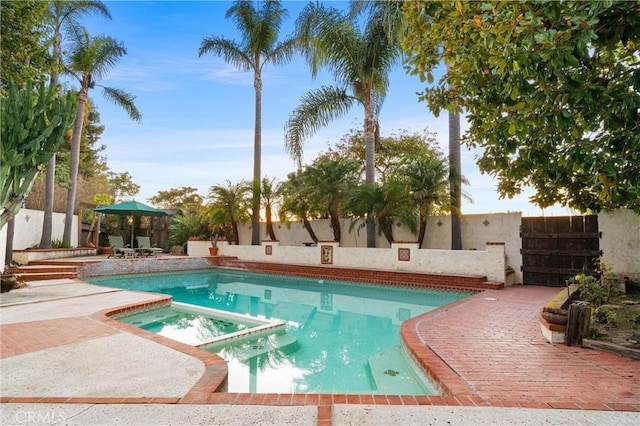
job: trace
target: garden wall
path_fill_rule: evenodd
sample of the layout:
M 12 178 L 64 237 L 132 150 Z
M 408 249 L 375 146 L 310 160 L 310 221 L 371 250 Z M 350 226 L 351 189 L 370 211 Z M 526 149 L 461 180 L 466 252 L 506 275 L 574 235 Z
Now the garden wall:
M 243 261 L 281 263 L 303 265 L 326 265 L 335 267 L 373 269 L 404 272 L 486 276 L 488 281 L 505 283 L 505 252 L 503 243 L 487 243 L 483 250 L 464 250 L 458 251 L 431 249 L 418 249 L 418 243 L 395 243 L 389 248 L 372 249 L 351 247 L 341 247 L 337 242 L 327 241 L 311 247 L 301 246 L 283 246 L 278 242 L 266 241 L 260 246 L 218 244 L 220 256 L 233 256 Z M 189 241 L 188 252 L 190 256 L 208 256 L 209 242 Z
M 44 217 L 43 211 L 22 208 L 15 217 L 15 222 L 13 246 L 13 250 L 22 250 L 36 246 L 40 243 L 42 232 L 42 228 Z M 52 240 L 62 240 L 64 231 L 64 226 L 65 214 L 54 212 L 52 220 Z M 0 261 L 4 262 L 6 251 L 6 226 L 0 230 Z M 71 240 L 71 246 L 76 247 L 78 239 L 78 220 L 77 215 L 74 215 L 73 222 Z
M 640 282 L 640 216 L 629 210 L 620 209 L 610 212 L 598 213 L 598 223 L 599 229 L 602 234 L 600 241 L 600 248 L 602 252 L 601 260 L 613 268 L 614 272 L 626 275 L 636 282 Z
M 522 263 L 520 254 L 521 242 L 519 233 L 521 222 L 521 213 L 503 213 L 464 215 L 461 219 L 463 251 L 470 250 L 484 250 L 486 242 L 503 242 L 506 259 L 506 265 L 511 267 L 514 271 L 514 281 L 522 284 L 522 273 L 520 269 Z M 423 249 L 442 250 L 450 254 L 451 231 L 450 216 L 433 216 L 428 219 L 425 240 Z M 288 224 L 274 222 L 274 231 L 280 247 L 287 246 L 300 247 L 312 242 L 308 233 L 300 222 Z M 353 227 L 351 220 L 343 219 L 341 223 L 342 240 L 340 244 L 340 248 L 366 248 L 366 229 L 357 225 Z M 320 240 L 333 240 L 333 234 L 329 220 L 316 220 L 311 223 L 314 231 Z M 396 241 L 416 241 L 417 236 L 404 224 L 396 223 L 393 232 Z M 243 224 L 240 229 L 240 245 L 251 245 L 251 229 L 250 224 Z M 390 248 L 389 242 L 381 235 L 377 235 L 376 248 Z M 266 226 L 261 224 L 261 240 L 267 240 Z M 205 249 L 202 255 L 207 254 Z M 485 275 L 478 272 L 474 274 Z M 365 262 L 369 257 L 365 256 Z

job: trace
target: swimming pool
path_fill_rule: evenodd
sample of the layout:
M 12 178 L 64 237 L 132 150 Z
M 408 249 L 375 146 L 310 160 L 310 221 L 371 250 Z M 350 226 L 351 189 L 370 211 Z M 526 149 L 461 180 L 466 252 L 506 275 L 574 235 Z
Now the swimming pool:
M 392 394 L 438 394 L 437 390 L 416 373 L 404 353 L 400 338 L 400 326 L 404 320 L 467 297 L 469 293 L 391 287 L 225 270 L 92 278 L 85 281 L 101 285 L 126 289 L 158 292 L 171 295 L 175 301 L 266 319 L 285 321 L 287 334 L 294 338 L 283 342 L 281 332 L 232 343 L 206 345 L 206 349 L 216 352 L 228 362 L 229 371 L 228 390 L 232 392 L 275 393 L 369 393 Z

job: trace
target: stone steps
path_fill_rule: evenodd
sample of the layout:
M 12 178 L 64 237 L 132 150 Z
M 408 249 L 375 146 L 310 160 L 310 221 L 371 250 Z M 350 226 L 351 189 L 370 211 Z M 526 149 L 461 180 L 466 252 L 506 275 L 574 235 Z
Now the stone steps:
M 29 265 L 27 266 L 22 266 L 14 267 L 13 271 L 19 281 L 34 281 L 58 279 L 74 279 L 78 277 L 77 267 L 68 265 Z

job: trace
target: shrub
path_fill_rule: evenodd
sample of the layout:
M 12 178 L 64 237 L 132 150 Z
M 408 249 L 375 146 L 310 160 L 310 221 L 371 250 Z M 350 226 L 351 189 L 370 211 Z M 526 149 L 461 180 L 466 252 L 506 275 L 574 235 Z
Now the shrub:
M 69 243 L 62 240 L 54 239 L 52 239 L 51 244 L 52 248 L 56 249 L 57 248 L 70 248 L 70 244 Z
M 611 297 L 616 295 L 618 280 L 616 276 L 606 264 L 599 262 L 598 269 L 599 276 L 593 276 L 582 273 L 570 278 L 568 281 L 569 284 L 578 284 L 580 293 L 582 297 L 591 303 L 597 308 L 609 301 Z

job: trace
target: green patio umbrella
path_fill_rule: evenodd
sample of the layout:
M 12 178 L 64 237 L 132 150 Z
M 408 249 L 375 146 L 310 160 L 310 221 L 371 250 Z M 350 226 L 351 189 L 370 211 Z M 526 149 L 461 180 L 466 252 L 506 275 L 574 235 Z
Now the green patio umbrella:
M 123 216 L 166 216 L 169 214 L 163 210 L 152 207 L 134 200 L 106 206 L 98 207 L 93 210 L 99 213 L 107 214 L 111 214 Z M 131 248 L 133 248 L 134 236 L 134 224 L 132 220 L 131 241 Z

